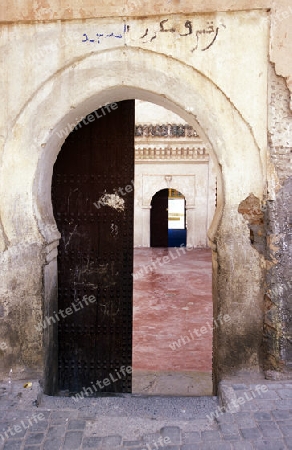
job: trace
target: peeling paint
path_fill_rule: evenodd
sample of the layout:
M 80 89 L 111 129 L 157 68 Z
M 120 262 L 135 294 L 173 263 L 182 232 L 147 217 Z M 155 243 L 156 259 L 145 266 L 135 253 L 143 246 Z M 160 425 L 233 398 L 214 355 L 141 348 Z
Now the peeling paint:
M 247 220 L 250 231 L 250 241 L 254 248 L 256 248 L 264 257 L 266 254 L 266 235 L 264 227 L 264 213 L 260 201 L 252 192 L 246 199 L 241 202 L 238 208 L 238 212 L 242 214 L 245 220 Z
M 105 205 L 110 207 L 118 211 L 124 211 L 125 207 L 125 201 L 116 193 L 111 194 L 105 193 L 105 194 L 101 196 L 97 203 L 99 205 Z

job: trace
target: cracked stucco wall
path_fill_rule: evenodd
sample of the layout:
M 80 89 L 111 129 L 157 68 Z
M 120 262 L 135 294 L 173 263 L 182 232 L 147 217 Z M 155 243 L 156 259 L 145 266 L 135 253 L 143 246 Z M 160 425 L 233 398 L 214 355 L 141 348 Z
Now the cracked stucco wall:
M 269 72 L 269 146 L 271 162 L 275 171 L 274 180 L 270 187 L 265 215 L 266 224 L 267 246 L 267 289 L 265 299 L 264 337 L 264 350 L 266 354 L 264 369 L 268 378 L 277 378 L 280 372 L 286 373 L 292 370 L 292 113 L 289 106 L 290 102 L 290 94 L 285 79 L 276 75 L 273 65 Z
M 292 10 L 288 0 L 275 1 L 257 0 L 250 6 L 250 1 L 213 0 L 207 3 L 200 0 L 144 2 L 140 1 L 84 1 L 81 9 L 78 1 L 72 1 L 70 9 L 61 7 L 59 1 L 23 1 L 1 2 L 1 63 L 10 69 L 3 72 L 3 96 L 5 107 L 1 111 L 0 154 L 3 161 L 2 146 L 8 139 L 13 126 L 13 136 L 6 150 L 4 169 L 9 166 L 10 173 L 5 172 L 2 202 L 7 198 L 7 210 L 1 211 L 0 250 L 10 246 L 1 256 L 5 274 L 0 291 L 4 306 L 0 312 L 1 330 L 8 346 L 4 352 L 4 370 L 9 369 L 13 363 L 18 371 L 42 368 L 43 338 L 27 328 L 28 320 L 34 326 L 47 311 L 42 303 L 44 286 L 43 277 L 53 284 L 54 261 L 46 260 L 43 238 L 32 215 L 21 215 L 21 207 L 30 211 L 35 202 L 32 172 L 47 145 L 48 135 L 56 126 L 65 126 L 69 120 L 74 120 L 79 105 L 70 99 L 77 97 L 75 86 L 82 79 L 85 94 L 94 88 L 96 74 L 89 64 L 83 67 L 84 77 L 75 68 L 94 53 L 91 47 L 79 39 L 83 33 L 95 32 L 96 26 L 114 26 L 117 34 L 126 15 L 132 27 L 120 57 L 124 67 L 132 68 L 143 55 L 165 54 L 169 65 L 158 67 L 166 84 L 174 59 L 185 64 L 183 71 L 177 70 L 177 77 L 182 78 L 192 65 L 208 79 L 214 81 L 213 100 L 220 91 L 233 106 L 233 113 L 226 113 L 227 129 L 236 131 L 237 114 L 246 124 L 229 154 L 217 153 L 225 182 L 227 204 L 214 243 L 218 251 L 213 261 L 215 275 L 213 283 L 217 294 L 215 316 L 221 313 L 228 314 L 234 319 L 226 328 L 218 331 L 214 346 L 216 366 L 221 365 L 221 374 L 235 373 L 242 368 L 257 368 L 261 358 L 268 377 L 279 371 L 289 370 L 292 357 L 291 344 L 291 292 L 289 284 L 291 278 L 291 112 L 289 108 L 292 67 L 291 50 L 292 35 L 291 26 Z M 212 12 L 210 18 L 221 25 L 219 37 L 209 52 L 194 52 L 190 61 L 191 43 L 186 44 L 187 39 L 172 39 L 187 31 L 185 14 L 193 14 L 194 25 L 206 30 L 197 12 Z M 261 237 L 262 223 L 252 224 L 258 228 L 251 230 L 238 208 L 249 194 L 243 186 L 253 182 L 253 177 L 260 178 L 253 193 L 258 202 L 262 202 L 260 185 L 266 186 L 264 223 L 266 235 L 264 245 Z M 154 37 L 159 31 L 159 21 L 155 21 L 155 14 L 173 14 L 171 27 L 182 24 L 182 28 L 165 39 L 166 33 L 158 39 L 137 44 L 150 22 Z M 63 118 L 56 123 L 57 112 L 52 106 L 42 109 L 41 102 L 33 109 L 34 98 L 47 95 L 45 91 L 54 90 L 46 82 L 50 78 L 55 90 L 54 102 L 62 97 Z M 111 49 L 103 79 L 119 79 L 120 66 L 116 60 L 112 65 L 113 48 L 119 49 L 119 40 L 102 49 L 106 58 L 106 50 Z M 247 149 L 255 144 L 264 171 L 245 170 L 251 153 L 239 153 L 244 140 Z M 193 77 L 187 74 L 183 92 L 177 91 L 181 109 L 189 112 Z M 223 151 L 227 144 L 206 127 L 212 141 Z M 211 117 L 215 126 L 219 115 L 225 113 L 227 103 L 218 101 L 217 117 Z M 20 199 L 11 204 L 7 190 L 10 183 Z M 267 57 L 274 63 L 277 76 L 272 69 L 267 82 Z M 29 182 L 15 175 L 19 167 L 19 155 L 21 155 L 21 171 L 27 175 Z M 266 107 L 269 102 L 269 152 L 267 152 L 267 121 Z M 62 73 L 65 66 L 69 67 L 62 84 L 58 84 L 57 74 Z M 139 49 L 134 57 L 126 57 L 130 47 Z M 36 112 L 42 115 L 44 127 L 39 126 Z M 235 138 L 227 131 L 225 136 L 229 144 Z M 106 67 L 101 57 L 94 67 Z M 250 131 L 253 136 L 253 143 L 244 138 Z M 261 348 L 263 317 L 264 315 L 264 344 Z M 140 66 L 147 72 L 147 63 L 139 61 Z M 28 56 L 28 60 L 19 60 L 19 53 Z M 231 158 L 232 151 L 238 155 L 238 161 Z M 270 98 L 266 92 L 267 83 L 270 87 Z M 266 244 L 266 259 L 261 255 Z M 31 115 L 22 113 L 31 108 Z M 265 13 L 271 7 L 271 17 Z M 267 47 L 268 39 L 270 43 L 270 56 Z M 20 246 L 26 239 L 29 245 Z M 270 18 L 272 27 L 268 37 Z M 130 79 L 130 75 L 125 74 L 124 80 Z M 205 88 L 198 83 L 197 90 Z M 268 275 L 262 277 L 266 267 Z M 239 10 L 246 11 L 238 15 Z

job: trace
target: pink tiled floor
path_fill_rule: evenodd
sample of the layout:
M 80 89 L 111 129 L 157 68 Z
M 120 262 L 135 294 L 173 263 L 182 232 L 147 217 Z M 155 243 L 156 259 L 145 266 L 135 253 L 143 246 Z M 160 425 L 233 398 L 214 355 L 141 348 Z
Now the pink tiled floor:
M 133 369 L 147 371 L 212 372 L 212 328 L 213 313 L 212 300 L 211 249 L 193 249 L 184 253 L 180 249 L 168 248 L 140 248 L 134 250 L 134 274 L 142 270 L 140 278 L 134 281 L 134 313 L 133 336 Z M 169 345 L 183 336 L 186 344 L 181 343 L 181 347 L 173 351 Z M 194 329 L 200 329 L 203 325 L 208 331 L 204 334 L 196 335 Z M 168 256 L 169 262 L 160 258 Z M 152 264 L 152 273 L 147 267 Z

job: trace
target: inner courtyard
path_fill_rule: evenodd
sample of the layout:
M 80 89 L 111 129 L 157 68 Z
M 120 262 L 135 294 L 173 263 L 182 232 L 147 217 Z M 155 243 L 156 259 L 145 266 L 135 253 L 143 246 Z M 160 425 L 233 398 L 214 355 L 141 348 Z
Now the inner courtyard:
M 212 395 L 213 390 L 212 381 L 212 352 L 213 330 L 217 323 L 213 319 L 212 286 L 212 258 L 210 249 L 189 247 L 177 248 L 144 248 L 134 249 L 133 326 L 133 393 L 143 394 L 201 396 Z

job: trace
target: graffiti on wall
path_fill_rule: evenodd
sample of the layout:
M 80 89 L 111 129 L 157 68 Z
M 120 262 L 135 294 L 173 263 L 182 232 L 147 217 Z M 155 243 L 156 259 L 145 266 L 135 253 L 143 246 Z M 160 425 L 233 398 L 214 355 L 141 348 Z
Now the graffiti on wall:
M 101 44 L 110 39 L 124 39 L 124 43 L 126 44 L 128 35 L 130 41 L 140 44 L 148 44 L 153 42 L 153 41 L 161 39 L 165 33 L 172 33 L 175 39 L 191 39 L 191 52 L 200 51 L 207 51 L 214 45 L 219 36 L 221 31 L 227 27 L 222 22 L 215 24 L 213 20 L 207 20 L 203 26 L 197 26 L 189 19 L 178 23 L 174 23 L 168 19 L 163 19 L 157 23 L 143 29 L 138 36 L 137 32 L 132 33 L 131 25 L 124 23 L 121 32 L 116 32 L 112 31 L 108 32 L 99 32 L 91 35 L 88 33 L 83 33 L 82 42 L 89 44 Z

